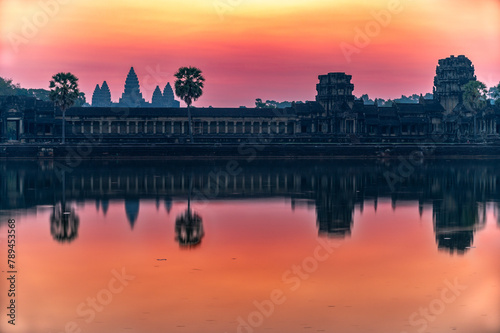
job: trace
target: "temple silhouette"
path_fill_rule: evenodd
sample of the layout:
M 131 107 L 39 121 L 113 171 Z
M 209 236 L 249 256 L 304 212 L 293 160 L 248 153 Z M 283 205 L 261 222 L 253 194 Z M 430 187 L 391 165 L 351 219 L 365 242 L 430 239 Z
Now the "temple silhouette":
M 316 101 L 294 104 L 284 109 L 254 108 L 192 108 L 193 131 L 197 143 L 228 143 L 235 144 L 258 137 L 261 143 L 342 143 L 346 144 L 381 143 L 410 143 L 433 142 L 443 143 L 500 142 L 500 107 L 489 103 L 482 109 L 474 110 L 463 101 L 463 84 L 476 80 L 473 63 L 466 57 L 462 55 L 439 60 L 434 79 L 433 99 L 420 98 L 419 103 L 403 103 L 395 102 L 389 105 L 367 105 L 353 95 L 354 86 L 351 82 L 352 76 L 342 72 L 334 72 L 318 76 Z M 179 102 L 174 100 L 172 88 L 168 82 L 162 91 L 158 85 L 154 91 L 151 103 L 145 103 L 135 71 L 131 68 L 125 81 L 124 91 L 118 103 L 112 103 L 107 82 L 97 85 L 92 98 L 93 107 L 74 107 L 66 111 L 66 139 L 70 144 L 87 140 L 89 135 L 98 136 L 101 143 L 159 143 L 163 144 L 184 143 L 189 139 L 189 128 L 186 110 L 179 108 Z M 62 113 L 52 103 L 16 96 L 0 97 L 0 142 L 60 142 L 62 133 Z
M 157 107 L 180 108 L 180 102 L 175 100 L 173 90 L 169 82 L 167 83 L 162 92 L 159 86 L 156 86 L 152 96 L 152 103 L 146 102 L 140 90 L 140 85 L 138 77 L 133 67 L 131 67 L 125 81 L 124 90 L 118 103 L 114 103 L 112 102 L 110 90 L 106 81 L 104 81 L 101 87 L 97 84 L 92 95 L 92 107 L 131 107 L 135 108 L 144 107 Z

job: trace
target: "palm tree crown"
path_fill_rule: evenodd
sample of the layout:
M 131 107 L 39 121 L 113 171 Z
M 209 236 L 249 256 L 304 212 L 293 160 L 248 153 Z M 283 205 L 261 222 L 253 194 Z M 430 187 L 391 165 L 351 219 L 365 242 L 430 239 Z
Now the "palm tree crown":
M 195 67 L 181 67 L 174 76 L 178 79 L 175 82 L 175 91 L 176 95 L 184 101 L 189 107 L 192 103 L 194 101 L 201 97 L 203 92 L 205 78 L 203 76 L 201 70 Z
M 53 76 L 49 86 L 51 89 L 50 94 L 50 98 L 55 104 L 58 107 L 62 110 L 65 110 L 73 106 L 75 102 L 79 97 L 80 92 L 78 88 L 78 78 L 71 73 L 58 73 Z

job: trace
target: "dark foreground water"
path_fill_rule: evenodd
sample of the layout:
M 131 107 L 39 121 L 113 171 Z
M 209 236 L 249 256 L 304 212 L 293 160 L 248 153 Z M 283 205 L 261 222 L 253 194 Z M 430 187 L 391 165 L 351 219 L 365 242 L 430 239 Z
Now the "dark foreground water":
M 154 332 L 274 332 L 283 333 L 306 332 L 397 332 L 453 332 L 500 333 L 500 163 L 496 161 L 432 161 L 418 167 L 398 161 L 339 161 L 325 162 L 310 160 L 301 162 L 261 162 L 243 163 L 239 161 L 203 162 L 92 162 L 68 168 L 52 163 L 0 163 L 0 273 L 0 332 Z M 8 241 L 13 239 L 16 245 L 9 248 Z

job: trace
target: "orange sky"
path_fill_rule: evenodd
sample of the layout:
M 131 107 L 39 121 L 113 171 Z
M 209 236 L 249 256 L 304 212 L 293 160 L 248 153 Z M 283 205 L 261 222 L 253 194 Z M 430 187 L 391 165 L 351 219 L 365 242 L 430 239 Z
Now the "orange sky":
M 14 79 L 24 87 L 47 88 L 51 75 L 60 71 L 71 71 L 80 78 L 80 84 L 89 101 L 96 84 L 108 80 L 114 102 L 121 96 L 125 78 L 130 66 L 134 66 L 140 81 L 144 97 L 149 101 L 156 85 L 164 86 L 167 81 L 173 82 L 173 74 L 179 66 L 192 65 L 201 68 L 207 78 L 204 96 L 194 105 L 203 106 L 251 106 L 256 98 L 283 100 L 314 100 L 317 75 L 334 71 L 343 71 L 353 75 L 356 96 L 367 93 L 372 97 L 393 98 L 406 94 L 431 92 L 437 59 L 464 53 L 474 62 L 478 79 L 490 86 L 500 82 L 500 0 L 281 0 L 275 1 L 253 0 L 145 0 L 141 1 L 121 0 L 0 0 L 0 76 Z M 340 45 L 355 45 L 357 31 L 367 31 L 370 35 L 368 45 L 359 47 L 349 58 L 344 55 Z M 372 14 L 383 11 L 390 13 L 387 24 L 379 25 Z M 393 2 L 399 4 L 390 11 Z

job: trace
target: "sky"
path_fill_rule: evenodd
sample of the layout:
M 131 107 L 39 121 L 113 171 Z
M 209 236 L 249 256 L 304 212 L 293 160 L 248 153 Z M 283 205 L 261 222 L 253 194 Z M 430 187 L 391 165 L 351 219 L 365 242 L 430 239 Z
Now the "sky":
M 256 98 L 284 101 L 315 100 L 317 76 L 331 72 L 345 72 L 353 76 L 354 94 L 387 99 L 406 95 L 432 92 L 433 80 L 438 59 L 464 54 L 475 64 L 477 78 L 490 87 L 500 82 L 500 0 L 208 0 L 140 0 L 0 0 L 0 77 L 11 78 L 25 88 L 47 88 L 51 76 L 58 72 L 71 72 L 79 78 L 80 87 L 90 101 L 95 86 L 106 80 L 111 90 L 112 100 L 116 102 L 121 96 L 128 71 L 132 65 L 138 76 L 144 98 L 150 102 L 154 88 L 174 81 L 173 74 L 181 66 L 196 66 L 202 70 L 206 79 L 203 96 L 193 105 L 222 107 L 253 106 Z

